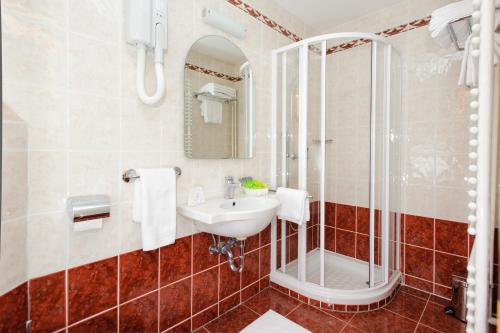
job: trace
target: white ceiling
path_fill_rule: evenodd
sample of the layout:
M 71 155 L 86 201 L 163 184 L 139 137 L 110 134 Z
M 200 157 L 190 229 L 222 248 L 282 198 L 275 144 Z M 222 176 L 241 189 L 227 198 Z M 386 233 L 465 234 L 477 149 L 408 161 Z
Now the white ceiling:
M 321 32 L 338 24 L 363 15 L 373 12 L 401 1 L 402 0 L 275 0 L 276 2 L 310 26 Z

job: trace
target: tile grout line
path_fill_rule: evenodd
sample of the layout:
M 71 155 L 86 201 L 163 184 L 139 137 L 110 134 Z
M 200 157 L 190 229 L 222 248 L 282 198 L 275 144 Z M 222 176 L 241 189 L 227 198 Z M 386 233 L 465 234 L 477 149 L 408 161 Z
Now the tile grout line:
M 419 325 L 421 321 L 421 320 L 423 317 L 429 303 L 430 297 L 430 295 L 423 310 L 421 315 L 420 316 L 420 317 L 414 330 L 414 333 L 416 333 Z

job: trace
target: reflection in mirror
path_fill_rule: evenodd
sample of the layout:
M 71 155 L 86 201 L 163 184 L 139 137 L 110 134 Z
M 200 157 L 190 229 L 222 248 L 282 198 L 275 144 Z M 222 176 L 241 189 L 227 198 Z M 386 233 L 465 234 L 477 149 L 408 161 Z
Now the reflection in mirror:
M 184 117 L 184 145 L 186 157 L 200 159 L 223 159 L 252 158 L 254 151 L 254 95 L 253 74 L 247 59 L 240 49 L 226 38 L 219 36 L 206 36 L 195 42 L 186 57 L 184 91 L 185 96 Z

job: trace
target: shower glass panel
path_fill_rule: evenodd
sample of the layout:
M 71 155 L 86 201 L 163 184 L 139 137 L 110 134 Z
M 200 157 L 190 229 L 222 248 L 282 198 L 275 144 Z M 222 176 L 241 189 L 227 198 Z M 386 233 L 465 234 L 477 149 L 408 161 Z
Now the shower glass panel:
M 385 253 L 386 249 L 381 239 L 387 237 L 386 233 L 388 229 L 384 228 L 387 216 L 384 209 L 387 188 L 385 185 L 386 169 L 386 157 L 387 149 L 385 137 L 385 127 L 387 119 L 387 114 L 385 111 L 387 80 L 385 68 L 388 49 L 385 44 L 376 42 L 371 42 L 371 70 L 373 83 L 371 86 L 371 104 L 372 109 L 370 123 L 370 131 L 371 153 L 370 158 L 371 162 L 370 189 L 370 213 L 375 215 L 373 226 L 374 232 L 369 234 L 373 243 L 373 256 L 370 263 L 374 267 L 369 271 L 372 275 L 371 286 L 375 286 L 384 282 L 385 278 L 382 268 Z
M 277 88 L 281 97 L 277 102 L 277 133 L 279 133 L 276 139 L 280 157 L 277 161 L 277 177 L 276 182 L 278 186 L 297 188 L 298 184 L 298 118 L 299 74 L 298 70 L 299 64 L 299 54 L 298 50 L 292 50 L 282 54 L 277 60 Z M 297 268 L 294 269 L 286 266 L 292 261 L 296 260 L 298 255 L 298 231 L 296 227 L 285 221 L 279 221 L 277 227 L 278 240 L 277 247 L 277 265 L 283 272 L 297 276 Z
M 401 233 L 400 223 L 401 199 L 401 159 L 400 148 L 400 144 L 401 136 L 403 131 L 401 118 L 402 114 L 402 60 L 400 54 L 393 48 L 390 57 L 390 85 L 389 90 L 390 95 L 389 99 L 390 119 L 390 129 L 388 133 L 390 145 L 389 184 L 390 188 L 389 203 L 389 223 L 390 227 L 389 244 L 389 276 L 391 277 L 400 270 L 401 254 L 398 245 L 400 241 Z
M 273 225 L 273 247 L 275 261 L 272 265 L 271 280 L 305 295 L 332 304 L 362 304 L 385 298 L 399 282 L 399 253 L 400 169 L 399 152 L 401 104 L 401 58 L 385 39 L 371 34 L 355 33 L 339 33 L 310 38 L 273 51 L 273 115 L 276 141 L 273 151 L 273 162 L 276 172 L 274 185 L 307 190 L 310 196 L 311 219 L 305 228 L 277 221 Z
M 310 44 L 308 55 L 307 87 L 308 91 L 307 107 L 307 190 L 310 196 L 311 219 L 307 225 L 306 242 L 306 265 L 307 269 L 306 280 L 316 284 L 321 284 L 319 236 L 319 228 L 321 209 L 320 195 L 321 189 L 321 171 L 322 167 L 321 134 L 321 84 L 322 62 L 321 43 Z

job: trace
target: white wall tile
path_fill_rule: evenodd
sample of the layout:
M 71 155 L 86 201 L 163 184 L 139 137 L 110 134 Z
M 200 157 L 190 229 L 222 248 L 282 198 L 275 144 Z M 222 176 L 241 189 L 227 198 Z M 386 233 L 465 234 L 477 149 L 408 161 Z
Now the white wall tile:
M 69 94 L 69 119 L 70 149 L 75 150 L 100 151 L 118 151 L 120 147 L 120 116 L 119 99 L 113 99 L 98 97 L 93 95 L 73 94 Z
M 70 33 L 69 38 L 69 88 L 73 91 L 95 94 L 100 96 L 113 97 L 119 97 L 120 87 L 120 77 L 119 46 L 116 44 L 105 43 Z
M 66 269 L 67 251 L 67 232 L 69 221 L 64 211 L 58 213 L 34 215 L 29 217 L 27 228 L 27 248 L 28 270 L 28 278 L 42 276 L 57 271 Z

